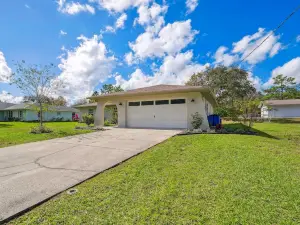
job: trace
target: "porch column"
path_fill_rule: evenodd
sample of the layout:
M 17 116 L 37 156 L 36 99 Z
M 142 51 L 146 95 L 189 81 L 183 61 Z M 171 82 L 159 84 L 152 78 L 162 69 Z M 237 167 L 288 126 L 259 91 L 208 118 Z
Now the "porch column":
M 127 125 L 127 101 L 118 101 L 120 102 L 116 102 L 116 104 L 118 112 L 118 127 L 121 128 L 125 128 Z
M 96 111 L 94 117 L 94 123 L 95 127 L 103 127 L 104 125 L 104 114 L 105 102 L 97 102 L 97 106 Z

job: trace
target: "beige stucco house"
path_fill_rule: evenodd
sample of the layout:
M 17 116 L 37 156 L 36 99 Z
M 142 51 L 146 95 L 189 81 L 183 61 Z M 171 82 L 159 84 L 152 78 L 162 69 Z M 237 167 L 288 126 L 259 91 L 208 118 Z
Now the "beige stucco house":
M 101 127 L 104 125 L 104 109 L 107 104 L 114 104 L 117 106 L 118 114 L 118 127 L 143 128 L 177 129 L 191 129 L 192 114 L 197 112 L 202 115 L 203 119 L 202 129 L 207 129 L 209 126 L 207 116 L 213 113 L 213 110 L 216 105 L 215 99 L 213 95 L 207 87 L 174 85 L 158 85 L 154 86 L 142 88 L 121 92 L 114 93 L 91 97 L 89 98 L 95 100 L 97 105 L 95 113 L 95 125 Z

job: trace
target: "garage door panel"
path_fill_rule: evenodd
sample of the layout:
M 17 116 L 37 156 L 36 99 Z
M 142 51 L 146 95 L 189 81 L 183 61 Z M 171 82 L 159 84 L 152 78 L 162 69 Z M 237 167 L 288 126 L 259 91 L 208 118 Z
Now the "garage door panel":
M 183 129 L 187 127 L 187 111 L 186 104 L 169 104 L 165 105 L 161 105 L 139 106 L 128 106 L 127 111 L 127 127 L 136 127 L 159 128 L 183 128 Z

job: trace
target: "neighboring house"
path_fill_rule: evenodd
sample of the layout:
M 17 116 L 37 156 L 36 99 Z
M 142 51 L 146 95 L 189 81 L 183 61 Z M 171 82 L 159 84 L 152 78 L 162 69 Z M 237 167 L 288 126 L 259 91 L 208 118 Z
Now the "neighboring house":
M 0 102 L 0 121 L 4 121 L 5 117 L 5 109 L 11 106 L 16 105 L 11 103 L 6 103 Z
M 269 100 L 262 102 L 261 107 L 260 105 L 261 111 L 261 117 L 264 118 L 295 118 L 299 117 L 300 119 L 300 99 L 290 99 L 286 100 Z
M 80 119 L 81 121 L 82 119 L 82 115 L 87 114 L 92 115 L 94 116 L 96 111 L 97 105 L 97 103 L 88 103 L 86 104 L 74 106 L 72 106 L 80 111 L 78 114 Z M 111 121 L 113 117 L 113 112 L 117 110 L 117 108 L 115 104 L 106 104 L 106 106 L 104 112 L 104 120 L 108 120 Z
M 168 128 L 176 128 L 183 129 L 192 128 L 192 114 L 199 113 L 203 118 L 202 129 L 207 129 L 209 126 L 207 116 L 213 113 L 213 110 L 216 105 L 215 99 L 213 95 L 207 87 L 174 85 L 159 85 L 149 87 L 114 93 L 91 97 L 89 98 L 97 101 L 97 106 L 95 114 L 95 125 L 100 127 L 104 125 L 104 109 L 106 104 L 114 104 L 117 106 L 118 114 L 118 126 L 121 127 L 144 128 L 159 128 L 163 129 Z
M 33 109 L 33 104 L 31 103 L 22 103 L 20 104 L 12 105 L 1 110 L 2 113 L 3 111 L 3 116 L 2 121 L 7 121 L 13 118 L 17 118 L 22 121 L 35 121 L 39 120 L 39 113 Z M 79 110 L 73 108 L 61 106 L 53 106 L 51 110 L 52 111 L 43 112 L 43 120 L 46 121 L 50 121 L 59 119 L 63 121 L 71 121 L 73 116 L 80 111 L 77 111 Z

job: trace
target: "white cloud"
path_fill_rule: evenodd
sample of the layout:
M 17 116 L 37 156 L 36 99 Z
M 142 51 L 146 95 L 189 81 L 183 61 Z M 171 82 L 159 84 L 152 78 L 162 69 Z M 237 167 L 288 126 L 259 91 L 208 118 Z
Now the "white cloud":
M 98 3 L 100 7 L 112 12 L 122 12 L 132 7 L 137 7 L 143 4 L 147 4 L 153 0 L 88 0 L 91 2 L 96 2 Z
M 114 27 L 109 25 L 105 27 L 105 28 L 104 32 L 102 29 L 101 33 L 103 34 L 104 33 L 117 33 L 115 32 L 119 29 L 123 29 L 125 25 L 125 21 L 127 20 L 127 14 L 123 13 L 116 21 Z
M 252 72 L 248 72 L 248 80 L 250 80 L 256 89 L 256 90 L 261 91 L 262 89 L 262 81 L 258 76 L 254 76 Z
M 170 55 L 165 57 L 163 63 L 158 70 L 154 67 L 153 72 L 155 74 L 151 75 L 144 74 L 142 70 L 138 68 L 131 75 L 127 81 L 119 75 L 115 77 L 117 85 L 121 85 L 125 90 L 154 85 L 161 84 L 178 84 L 182 85 L 195 73 L 203 71 L 204 69 L 210 65 L 208 64 L 203 65 L 192 62 L 193 55 L 192 50 L 184 53 L 178 53 L 177 55 L 173 56 Z
M 259 28 L 257 32 L 252 35 L 248 35 L 242 38 L 240 41 L 233 43 L 234 49 L 233 47 L 232 53 L 236 53 L 241 55 L 241 58 L 245 58 L 250 53 L 269 35 L 271 36 L 258 48 L 248 57 L 247 57 L 245 61 L 250 64 L 254 65 L 264 60 L 268 57 L 272 57 L 277 54 L 282 47 L 280 41 L 279 43 L 280 35 L 275 36 L 274 34 L 270 32 L 266 32 L 264 28 Z
M 14 96 L 12 95 L 6 91 L 2 91 L 0 94 L 0 102 L 13 103 L 17 104 L 23 101 L 23 97 L 21 96 Z
M 0 82 L 4 83 L 8 83 L 10 80 L 10 79 L 12 72 L 11 68 L 8 66 L 5 58 L 3 52 L 0 51 Z
M 127 20 L 127 16 L 124 12 L 117 20 L 115 25 L 117 29 L 123 29 L 124 27 L 125 21 Z
M 64 36 L 67 35 L 67 32 L 66 32 L 62 30 L 60 30 L 60 34 L 59 32 L 60 36 Z
M 268 57 L 272 57 L 277 54 L 280 50 L 284 48 L 279 41 L 280 35 L 275 36 L 272 32 L 268 32 L 263 28 L 259 28 L 257 32 L 251 35 L 247 35 L 237 42 L 232 43 L 233 48 L 232 48 L 231 52 L 225 53 L 229 48 L 223 46 L 219 47 L 215 54 L 215 58 L 216 60 L 215 64 L 222 64 L 226 66 L 230 66 L 235 62 L 243 59 L 247 57 L 244 61 L 253 66 L 254 65 L 265 60 Z M 253 52 L 252 51 L 269 35 L 271 36 L 264 43 Z M 251 53 L 250 57 L 248 55 Z
M 300 57 L 297 57 L 284 64 L 283 66 L 280 66 L 276 68 L 272 71 L 271 76 L 268 81 L 264 84 L 264 87 L 267 87 L 273 84 L 273 78 L 274 78 L 278 75 L 282 74 L 282 75 L 290 77 L 294 77 L 297 83 L 300 83 Z
M 270 56 L 271 57 L 272 57 L 278 53 L 280 49 L 281 51 L 282 48 L 281 43 L 277 42 L 278 43 L 274 44 L 269 54 Z
M 28 9 L 31 9 L 31 7 L 27 4 L 23 5 Z
M 131 65 L 135 63 L 135 58 L 134 60 L 133 53 L 131 52 L 127 53 L 125 55 L 125 60 L 128 65 Z
M 149 57 L 162 57 L 166 55 L 174 55 L 184 49 L 187 45 L 193 41 L 194 37 L 199 31 L 192 30 L 191 24 L 191 20 L 186 21 L 178 21 L 171 24 L 168 24 L 160 30 L 158 34 L 156 34 L 149 30 L 138 36 L 134 43 L 129 43 L 130 47 L 134 53 L 136 58 L 140 58 L 143 59 Z
M 99 36 L 95 35 L 91 38 L 89 38 L 82 36 L 77 39 L 80 40 L 80 45 L 72 50 L 66 50 L 66 55 L 61 56 L 61 63 L 58 65 L 62 72 L 57 78 L 54 82 L 55 83 L 59 81 L 63 83 L 63 88 L 58 93 L 65 95 L 69 100 L 73 100 L 86 97 L 90 95 L 98 84 L 107 80 L 111 75 L 112 71 L 115 66 L 116 62 L 116 58 L 113 56 L 109 56 L 105 44 L 100 40 Z
M 137 11 L 139 15 L 139 17 L 135 19 L 134 24 L 146 25 L 147 26 L 154 25 L 162 20 L 164 15 L 167 11 L 169 6 L 165 5 L 162 6 L 154 2 L 150 7 L 147 5 L 140 5 Z M 163 19 L 163 23 L 164 25 L 164 21 Z
M 300 36 L 299 34 L 296 38 L 296 42 L 300 42 Z
M 88 4 L 82 4 L 78 2 L 66 2 L 66 0 L 57 0 L 58 7 L 58 11 L 68 14 L 73 15 L 77 14 L 81 12 L 87 12 L 93 14 L 95 14 L 95 8 Z
M 195 10 L 198 5 L 198 0 L 186 0 L 187 14 L 191 13 Z
M 236 55 L 228 53 L 224 53 L 229 49 L 226 47 L 222 46 L 220 47 L 219 47 L 214 56 L 216 65 L 217 64 L 221 64 L 225 66 L 230 66 L 234 63 L 238 61 L 239 57 Z

